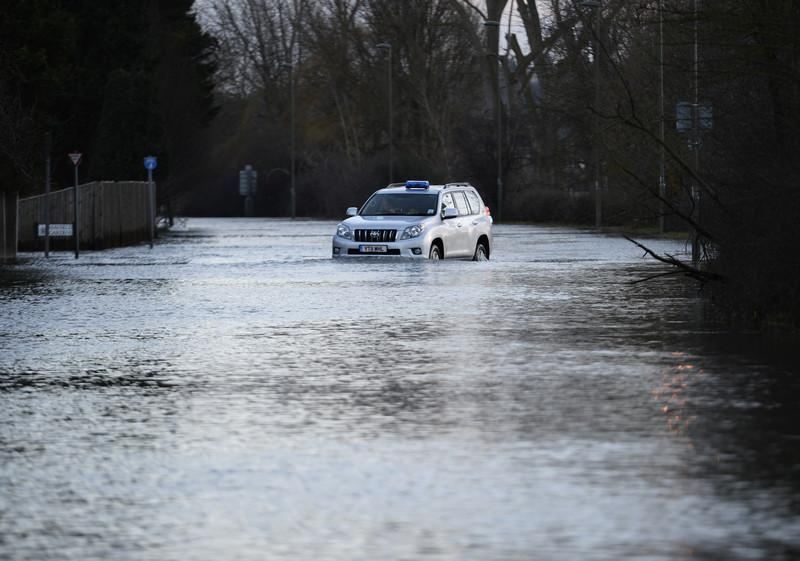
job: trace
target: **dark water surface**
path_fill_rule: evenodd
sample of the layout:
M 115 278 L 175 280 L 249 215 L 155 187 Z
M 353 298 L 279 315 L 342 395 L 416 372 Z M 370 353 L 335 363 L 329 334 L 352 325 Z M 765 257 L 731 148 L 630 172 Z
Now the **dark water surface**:
M 679 278 L 632 285 L 630 281 L 661 271 L 626 240 L 572 230 L 498 225 L 492 262 L 331 261 L 332 222 L 196 219 L 156 245 L 45 259 L 30 254 L 17 266 L 0 269 L 0 560 L 370 560 L 786 560 L 800 558 L 800 432 L 795 361 L 759 344 L 752 336 L 732 336 L 705 326 L 696 286 Z M 650 241 L 657 250 L 681 253 L 682 242 Z

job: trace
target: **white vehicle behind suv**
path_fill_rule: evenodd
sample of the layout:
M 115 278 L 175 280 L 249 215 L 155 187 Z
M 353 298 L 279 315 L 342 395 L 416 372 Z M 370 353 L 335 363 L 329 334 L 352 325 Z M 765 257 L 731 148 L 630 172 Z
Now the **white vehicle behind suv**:
M 353 207 L 346 209 L 349 218 L 339 224 L 332 241 L 332 257 L 361 256 L 400 256 L 435 259 L 456 258 L 488 260 L 491 254 L 492 242 L 491 228 L 492 218 L 489 210 L 474 187 L 468 183 L 449 183 L 442 185 L 430 185 L 428 181 L 408 181 L 404 183 L 395 183 L 375 192 L 360 209 Z

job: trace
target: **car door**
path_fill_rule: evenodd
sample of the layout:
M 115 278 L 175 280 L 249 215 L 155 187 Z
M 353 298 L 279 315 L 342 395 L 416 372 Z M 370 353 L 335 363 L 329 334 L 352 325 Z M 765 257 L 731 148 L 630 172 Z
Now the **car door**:
M 460 240 L 458 224 L 462 217 L 456 217 L 443 220 L 444 232 L 442 236 L 443 240 L 445 257 L 447 258 L 460 256 L 463 251 L 463 247 L 459 248 L 459 240 Z M 452 208 L 457 210 L 452 192 L 447 192 L 442 195 L 441 213 L 447 208 Z
M 471 224 L 470 209 L 464 191 L 453 191 L 452 196 L 456 209 L 458 210 L 459 216 L 453 220 L 456 226 L 455 231 L 454 256 L 463 257 L 467 257 L 472 255 L 474 247 L 471 243 L 470 222 Z
M 474 250 L 477 244 L 477 241 L 481 235 L 487 235 L 489 238 L 490 224 L 490 219 L 484 214 L 484 207 L 478 194 L 470 189 L 465 192 L 471 211 L 469 223 L 471 244 Z

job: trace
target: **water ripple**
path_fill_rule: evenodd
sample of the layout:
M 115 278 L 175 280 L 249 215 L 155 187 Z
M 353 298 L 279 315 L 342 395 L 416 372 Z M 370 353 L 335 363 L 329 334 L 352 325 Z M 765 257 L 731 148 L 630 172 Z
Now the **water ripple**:
M 330 260 L 330 237 L 336 223 L 311 221 L 190 219 L 188 229 L 162 238 L 152 251 L 143 246 L 80 255 L 23 256 L 20 264 L 0 271 L 0 559 L 193 559 L 400 559 L 553 560 L 794 559 L 800 551 L 800 467 L 795 360 L 756 348 L 751 334 L 739 339 L 702 322 L 703 308 L 695 287 L 681 279 L 631 285 L 660 269 L 624 239 L 566 228 L 497 226 L 492 262 L 410 262 L 399 260 Z M 680 254 L 682 242 L 648 240 L 655 249 Z

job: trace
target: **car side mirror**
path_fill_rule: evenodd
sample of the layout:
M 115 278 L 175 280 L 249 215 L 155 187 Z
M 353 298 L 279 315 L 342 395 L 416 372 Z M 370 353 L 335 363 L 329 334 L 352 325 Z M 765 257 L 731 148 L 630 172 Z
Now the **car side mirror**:
M 452 207 L 448 207 L 443 210 L 442 214 L 442 218 L 445 219 L 449 219 L 454 218 L 458 216 L 458 210 Z
M 356 216 L 358 213 L 358 207 L 348 207 L 346 211 L 346 215 L 349 217 Z

